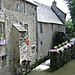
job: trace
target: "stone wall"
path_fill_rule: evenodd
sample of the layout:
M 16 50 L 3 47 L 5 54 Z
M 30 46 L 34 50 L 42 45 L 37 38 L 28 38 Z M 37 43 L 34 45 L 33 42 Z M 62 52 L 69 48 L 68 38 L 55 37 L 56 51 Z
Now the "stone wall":
M 28 36 L 30 40 L 30 45 L 28 51 L 29 49 L 29 54 L 31 61 L 33 61 L 33 57 L 35 61 L 36 57 L 36 49 L 35 49 L 33 54 L 32 51 L 31 47 L 34 43 L 36 46 L 36 26 L 37 22 L 36 19 L 37 18 L 36 15 L 37 10 L 36 12 L 36 6 L 32 4 L 27 2 L 24 2 L 16 0 L 14 0 L 16 1 L 12 0 L 12 3 L 11 0 L 7 1 L 4 1 L 4 6 L 6 10 L 5 11 L 5 17 L 6 31 L 6 38 L 9 39 L 10 38 L 10 34 L 11 30 L 13 24 L 18 24 L 16 25 L 21 24 L 22 24 L 23 27 L 25 23 L 26 24 L 28 25 Z M 25 12 L 16 11 L 18 10 L 16 8 L 17 4 L 17 3 L 24 4 L 25 3 Z M 8 41 L 11 42 L 11 40 Z M 8 44 L 9 46 L 9 43 Z
M 2 8 L 3 11 L 2 11 L 4 15 L 3 14 L 4 18 L 0 20 L 3 21 L 5 24 L 5 32 L 6 40 L 8 40 L 7 49 L 7 54 L 6 63 L 6 67 L 2 67 L 1 71 L 0 69 L 0 74 L 2 75 L 6 75 L 4 74 L 9 75 L 14 75 L 15 71 L 14 66 L 14 60 L 13 62 L 14 56 L 14 49 L 13 51 L 14 47 L 13 49 L 14 44 L 13 46 L 13 40 L 14 40 L 12 36 L 11 38 L 12 32 L 11 34 L 12 29 L 12 25 L 15 24 L 25 26 L 23 25 L 28 25 L 28 35 L 27 35 L 29 38 L 30 42 L 28 50 L 28 54 L 29 58 L 32 63 L 35 61 L 36 57 L 36 48 L 34 49 L 31 48 L 33 44 L 34 45 L 36 46 L 36 31 L 37 17 L 37 13 L 36 6 L 33 4 L 29 2 L 25 2 L 27 1 L 23 2 L 22 0 L 2 0 L 3 8 L 2 6 L 3 10 Z M 24 8 L 25 11 L 23 11 L 17 10 L 17 5 L 18 3 L 26 6 Z
M 47 55 L 49 50 L 50 50 L 52 44 L 52 40 L 54 33 L 58 31 L 59 32 L 64 32 L 65 34 L 65 26 L 63 25 L 53 24 L 49 23 L 45 23 L 39 22 L 38 25 L 38 59 L 42 58 Z M 42 24 L 42 29 L 43 31 L 44 32 L 40 33 L 40 24 Z M 41 43 L 42 41 L 42 45 Z

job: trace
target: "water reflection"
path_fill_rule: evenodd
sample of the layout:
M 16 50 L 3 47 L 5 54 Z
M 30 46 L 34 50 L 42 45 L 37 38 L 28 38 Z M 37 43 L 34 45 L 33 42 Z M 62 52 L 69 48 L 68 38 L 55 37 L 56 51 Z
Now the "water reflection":
M 47 71 L 39 72 L 33 72 L 33 71 L 27 75 L 75 75 L 75 60 L 73 60 L 71 61 L 65 65 L 61 68 L 56 71 L 52 72 Z

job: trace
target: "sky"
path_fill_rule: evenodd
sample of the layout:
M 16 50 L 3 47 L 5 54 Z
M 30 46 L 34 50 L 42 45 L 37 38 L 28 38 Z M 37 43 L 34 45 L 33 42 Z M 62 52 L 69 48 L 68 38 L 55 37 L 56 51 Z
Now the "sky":
M 57 8 L 58 7 L 64 12 L 67 14 L 66 19 L 67 21 L 70 17 L 70 16 L 68 8 L 65 1 L 63 0 L 56 0 L 57 4 Z M 41 3 L 42 3 L 46 5 L 51 6 L 51 5 L 54 0 L 33 0 Z

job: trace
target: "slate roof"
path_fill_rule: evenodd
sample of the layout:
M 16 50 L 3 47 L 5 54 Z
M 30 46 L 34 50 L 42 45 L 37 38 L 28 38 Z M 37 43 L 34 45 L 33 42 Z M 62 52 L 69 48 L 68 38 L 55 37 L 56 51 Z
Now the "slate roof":
M 67 14 L 62 11 L 56 6 L 52 5 L 51 8 L 55 13 L 62 22 L 65 23 L 66 15 Z
M 59 24 L 63 24 L 61 21 L 53 11 L 51 8 L 52 7 L 47 6 L 43 4 L 41 4 L 37 2 L 34 3 L 36 3 L 38 7 L 37 8 L 37 19 L 39 22 L 52 23 Z
M 27 31 L 23 26 L 15 24 L 12 25 L 16 27 L 15 28 L 19 31 L 22 31 L 23 32 Z

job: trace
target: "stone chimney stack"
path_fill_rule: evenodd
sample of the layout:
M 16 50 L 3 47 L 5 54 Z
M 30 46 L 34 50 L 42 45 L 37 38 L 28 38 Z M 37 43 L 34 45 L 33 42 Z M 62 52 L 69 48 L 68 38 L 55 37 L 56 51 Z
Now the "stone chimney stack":
M 57 2 L 54 0 L 52 3 L 51 8 L 53 11 L 61 21 L 63 23 L 65 23 L 66 14 L 57 7 Z
M 52 6 L 56 6 L 57 4 L 58 3 L 54 0 L 52 3 Z

